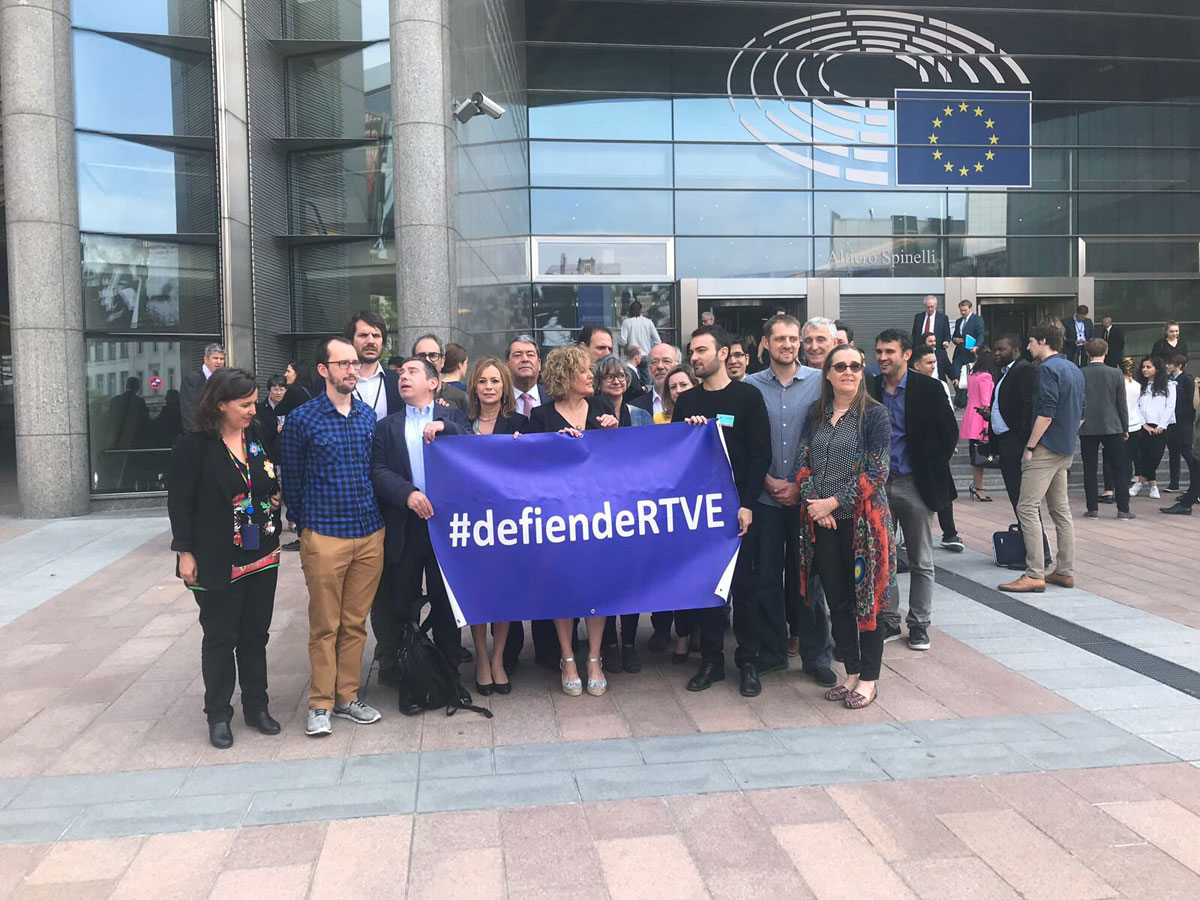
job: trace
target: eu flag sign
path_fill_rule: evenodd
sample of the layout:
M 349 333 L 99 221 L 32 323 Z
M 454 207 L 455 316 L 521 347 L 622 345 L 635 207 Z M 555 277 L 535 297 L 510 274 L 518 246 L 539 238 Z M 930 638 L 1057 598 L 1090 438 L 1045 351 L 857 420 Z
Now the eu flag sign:
M 1031 93 L 1018 91 L 988 91 L 896 89 L 897 184 L 903 186 L 980 186 L 1029 187 L 1031 173 Z

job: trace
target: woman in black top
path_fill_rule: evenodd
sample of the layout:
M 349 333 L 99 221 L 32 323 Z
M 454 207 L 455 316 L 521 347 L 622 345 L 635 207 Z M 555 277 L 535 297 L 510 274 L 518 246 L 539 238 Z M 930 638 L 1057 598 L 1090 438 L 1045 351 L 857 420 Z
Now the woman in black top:
M 609 406 L 600 398 L 594 396 L 594 381 L 587 354 L 578 347 L 562 347 L 551 350 L 543 366 L 541 383 L 554 402 L 535 407 L 530 418 L 530 432 L 557 433 L 580 437 L 585 430 L 617 427 L 618 423 Z M 562 690 L 570 696 L 581 696 L 583 687 L 573 655 L 574 621 L 569 618 L 553 620 L 560 645 L 560 663 Z M 604 695 L 607 687 L 600 655 L 605 616 L 586 617 L 589 653 L 587 691 L 594 696 Z
M 177 573 L 196 598 L 203 633 L 201 659 L 210 742 L 220 750 L 233 746 L 231 701 L 236 679 L 240 679 L 243 712 L 246 723 L 265 734 L 279 734 L 281 725 L 268 714 L 266 647 L 273 608 L 279 558 L 279 487 L 274 467 L 266 452 L 262 434 L 253 425 L 258 388 L 253 375 L 241 369 L 223 368 L 214 373 L 203 388 L 193 414 L 194 431 L 182 437 L 174 450 L 167 503 L 172 531 L 171 549 L 178 553 Z
M 475 364 L 468 379 L 467 406 L 473 433 L 480 435 L 518 435 L 529 430 L 529 421 L 516 411 L 512 378 L 507 366 L 495 357 L 485 357 Z M 483 695 L 511 693 L 511 684 L 508 680 L 504 658 L 511 622 L 492 622 L 493 647 L 490 655 L 487 646 L 487 623 L 471 624 L 476 670 L 476 691 Z
M 1162 336 L 1153 346 L 1150 355 L 1164 361 L 1177 353 L 1187 356 L 1187 345 L 1181 336 L 1181 330 L 1178 321 L 1170 320 L 1165 323 Z

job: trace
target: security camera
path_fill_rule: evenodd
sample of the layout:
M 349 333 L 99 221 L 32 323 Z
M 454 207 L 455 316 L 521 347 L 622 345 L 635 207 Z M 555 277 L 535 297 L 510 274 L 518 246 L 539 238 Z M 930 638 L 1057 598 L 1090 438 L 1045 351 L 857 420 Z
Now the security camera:
M 486 114 L 493 119 L 500 119 L 505 113 L 505 108 L 480 92 L 476 92 L 472 95 L 471 100 L 478 110 Z
M 452 113 L 458 122 L 465 123 L 478 114 L 483 113 L 494 119 L 500 119 L 505 114 L 506 109 L 480 92 L 475 92 L 470 98 L 454 102 L 452 106 Z

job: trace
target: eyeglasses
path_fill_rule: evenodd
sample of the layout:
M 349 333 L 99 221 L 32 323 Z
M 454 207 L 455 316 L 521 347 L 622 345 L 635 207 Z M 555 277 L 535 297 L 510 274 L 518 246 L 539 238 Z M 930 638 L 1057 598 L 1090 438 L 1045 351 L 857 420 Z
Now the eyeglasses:
M 831 365 L 831 369 L 840 374 L 846 372 L 848 368 L 852 373 L 859 374 L 864 368 L 863 363 L 855 361 L 856 362 L 838 362 Z
M 748 358 L 748 354 L 744 352 L 734 352 L 730 354 L 730 359 L 744 359 Z
M 602 376 L 602 380 L 608 382 L 615 382 L 628 380 L 625 373 L 617 372 L 619 373 L 609 373 Z
M 327 368 L 331 369 L 335 367 L 339 368 L 344 372 L 354 369 L 360 369 L 363 364 L 358 360 L 342 360 L 332 361 L 326 363 Z
M 429 361 L 442 360 L 445 356 L 440 352 L 432 351 L 434 352 L 424 352 L 415 354 L 416 358 L 421 358 Z

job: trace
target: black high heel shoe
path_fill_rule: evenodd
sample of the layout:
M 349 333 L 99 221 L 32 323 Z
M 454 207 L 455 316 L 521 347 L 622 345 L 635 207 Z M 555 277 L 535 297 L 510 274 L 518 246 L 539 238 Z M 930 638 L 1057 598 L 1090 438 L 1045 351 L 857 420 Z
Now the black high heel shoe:
M 969 493 L 973 500 L 980 502 L 992 502 L 992 498 L 982 493 L 972 484 L 969 487 Z
M 484 685 L 475 680 L 475 688 L 477 693 L 483 696 L 489 696 L 493 694 L 497 685 L 491 684 Z

